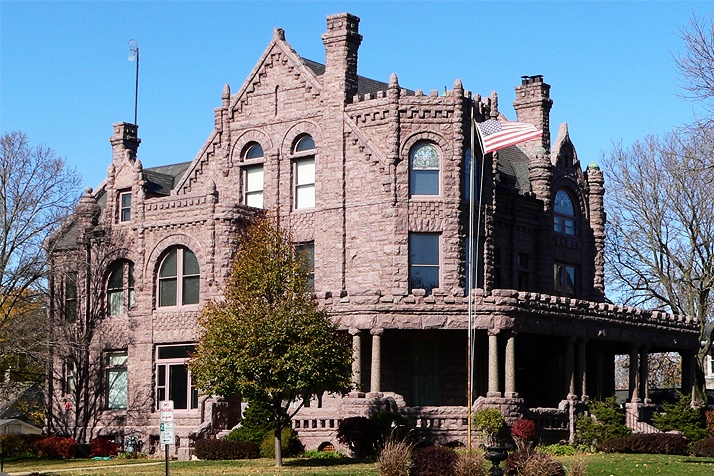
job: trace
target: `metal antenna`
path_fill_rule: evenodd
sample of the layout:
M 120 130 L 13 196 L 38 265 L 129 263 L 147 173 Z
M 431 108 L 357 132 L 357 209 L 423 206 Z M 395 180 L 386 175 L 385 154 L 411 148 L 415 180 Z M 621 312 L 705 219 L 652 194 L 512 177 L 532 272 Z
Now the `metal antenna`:
M 135 109 L 134 124 L 138 126 L 137 119 L 138 93 L 139 75 L 139 50 L 137 40 L 132 39 L 128 42 L 129 46 L 130 54 L 128 58 L 129 61 L 136 59 L 136 76 L 135 99 Z

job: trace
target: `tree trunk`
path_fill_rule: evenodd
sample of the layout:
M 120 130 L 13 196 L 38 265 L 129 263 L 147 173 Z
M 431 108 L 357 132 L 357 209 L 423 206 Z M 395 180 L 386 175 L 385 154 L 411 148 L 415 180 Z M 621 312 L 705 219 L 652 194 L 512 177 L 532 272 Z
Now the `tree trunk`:
M 708 403 L 708 398 L 706 392 L 706 380 L 705 375 L 706 355 L 697 354 L 695 359 L 694 378 L 694 383 L 692 393 L 692 404 L 701 407 L 706 407 Z
M 282 467 L 282 460 L 281 437 L 281 431 L 282 429 L 280 421 L 276 421 L 275 424 L 274 434 L 275 448 L 275 467 Z

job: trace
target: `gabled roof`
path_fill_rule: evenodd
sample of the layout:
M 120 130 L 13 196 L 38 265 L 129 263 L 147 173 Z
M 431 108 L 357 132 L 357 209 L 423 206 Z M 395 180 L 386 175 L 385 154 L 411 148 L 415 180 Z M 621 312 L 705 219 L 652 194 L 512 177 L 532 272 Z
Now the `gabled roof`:
M 529 160 L 528 156 L 518 147 L 514 145 L 498 151 L 498 163 L 497 165 L 499 172 L 515 177 L 516 181 L 516 187 L 522 195 L 523 194 L 531 191 L 531 186 L 529 178 L 529 169 L 528 171 Z
M 146 191 L 152 194 L 167 196 L 170 195 L 170 192 L 180 180 L 184 173 L 192 162 L 183 162 L 180 163 L 144 169 L 144 173 L 147 180 L 145 187 Z
M 357 93 L 361 95 L 370 94 L 376 96 L 377 91 L 387 91 L 388 87 L 388 83 L 386 83 L 361 76 L 358 75 L 358 89 Z M 324 74 L 325 70 L 325 65 L 302 57 L 302 59 L 305 65 L 311 69 L 316 76 L 320 76 Z

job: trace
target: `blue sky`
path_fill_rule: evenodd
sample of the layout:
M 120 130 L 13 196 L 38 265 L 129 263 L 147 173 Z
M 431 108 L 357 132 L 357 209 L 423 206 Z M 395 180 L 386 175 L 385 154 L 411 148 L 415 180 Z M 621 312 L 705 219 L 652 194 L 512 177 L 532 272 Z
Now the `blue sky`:
M 128 40 L 137 39 L 140 48 L 139 135 L 142 140 L 138 155 L 146 167 L 193 160 L 213 128 L 213 109 L 221 104 L 220 94 L 226 82 L 236 93 L 271 39 L 273 27 L 285 28 L 287 41 L 305 58 L 324 63 L 324 49 L 320 36 L 326 29 L 326 15 L 346 11 L 361 17 L 360 31 L 364 37 L 359 53 L 359 74 L 386 82 L 392 72 L 397 73 L 401 86 L 411 89 L 451 89 L 456 78 L 463 80 L 464 88 L 486 97 L 493 89 L 499 93 L 500 110 L 510 119 L 516 119 L 511 105 L 520 76 L 541 74 L 552 87 L 551 134 L 556 137 L 558 124 L 566 121 L 579 157 L 584 166 L 611 149 L 612 140 L 629 142 L 648 133 L 662 133 L 690 120 L 700 107 L 677 97 L 681 84 L 671 55 L 683 51 L 683 43 L 675 32 L 688 22 L 693 11 L 703 15 L 711 10 L 712 2 L 373 2 L 189 2 L 150 1 L 146 2 L 36 2 L 3 0 L 0 4 L 0 131 L 24 130 L 33 143 L 46 143 L 79 169 L 85 185 L 96 187 L 101 181 L 111 160 L 110 136 L 113 122 L 134 122 L 135 63 L 128 61 Z

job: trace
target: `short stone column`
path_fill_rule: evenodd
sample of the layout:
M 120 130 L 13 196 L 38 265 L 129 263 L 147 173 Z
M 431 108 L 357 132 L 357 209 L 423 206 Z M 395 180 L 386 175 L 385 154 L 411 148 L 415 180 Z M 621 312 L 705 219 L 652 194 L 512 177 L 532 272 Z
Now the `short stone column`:
M 645 403 L 650 403 L 648 385 L 649 387 L 649 364 L 648 360 L 649 354 L 649 345 L 646 344 L 641 347 L 640 354 L 640 395 L 644 402 Z
M 500 378 L 499 374 L 498 335 L 489 331 L 488 338 L 488 354 L 489 358 L 488 363 L 488 388 L 487 397 L 502 397 L 499 387 L 499 382 Z
M 568 391 L 567 400 L 576 400 L 575 375 L 574 350 L 575 337 L 571 336 L 566 338 L 566 377 L 568 380 Z
M 629 373 L 629 381 L 630 399 L 631 403 L 640 403 L 639 392 L 639 345 L 633 345 L 630 352 Z
M 506 344 L 505 367 L 505 392 L 504 397 L 509 398 L 517 398 L 518 396 L 516 389 L 515 364 L 515 344 L 516 332 L 511 332 L 508 337 Z
M 578 338 L 578 376 L 580 385 L 581 399 L 582 401 L 588 400 L 587 389 L 587 371 L 586 350 L 587 338 Z
M 383 332 L 383 328 L 373 328 L 370 332 L 372 336 L 372 345 L 371 368 L 370 391 L 372 393 L 381 392 L 381 336 Z
M 361 391 L 361 338 L 360 329 L 350 327 L 349 332 L 352 336 L 352 355 L 353 359 L 352 368 L 352 382 L 355 391 Z

